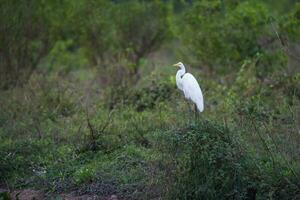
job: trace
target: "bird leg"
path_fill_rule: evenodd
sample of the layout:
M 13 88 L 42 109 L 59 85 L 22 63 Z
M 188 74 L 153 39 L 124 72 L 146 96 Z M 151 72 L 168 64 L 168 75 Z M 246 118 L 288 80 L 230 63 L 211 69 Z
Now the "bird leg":
M 197 106 L 198 105 L 194 104 L 194 112 L 195 120 L 199 119 L 198 118 L 198 111 Z
M 188 107 L 189 115 L 188 116 L 189 120 L 188 120 L 190 124 L 191 120 L 191 117 L 189 116 L 192 116 L 193 111 L 191 107 L 190 103 L 188 99 L 184 99 L 186 100 L 186 104 Z

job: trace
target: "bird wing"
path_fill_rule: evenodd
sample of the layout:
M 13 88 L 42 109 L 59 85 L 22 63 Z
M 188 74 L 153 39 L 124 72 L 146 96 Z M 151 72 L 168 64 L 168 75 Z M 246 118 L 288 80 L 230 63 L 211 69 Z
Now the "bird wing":
M 188 98 L 194 102 L 197 106 L 197 107 L 201 113 L 202 112 L 204 108 L 204 104 L 203 95 L 200 87 L 197 81 L 192 74 L 188 73 L 187 73 L 183 76 L 182 81 L 183 89 L 186 96 Z

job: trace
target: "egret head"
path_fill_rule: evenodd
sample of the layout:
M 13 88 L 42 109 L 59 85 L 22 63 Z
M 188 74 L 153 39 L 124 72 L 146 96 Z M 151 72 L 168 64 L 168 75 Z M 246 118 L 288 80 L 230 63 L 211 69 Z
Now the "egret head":
M 179 62 L 173 65 L 174 66 L 181 68 L 181 69 L 185 67 L 184 66 L 182 62 Z

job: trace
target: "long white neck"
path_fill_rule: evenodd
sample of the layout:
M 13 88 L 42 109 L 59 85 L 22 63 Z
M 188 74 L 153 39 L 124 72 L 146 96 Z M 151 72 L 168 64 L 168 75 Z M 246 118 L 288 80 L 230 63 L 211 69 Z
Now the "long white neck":
M 180 70 L 177 71 L 176 76 L 176 81 L 177 87 L 181 90 L 183 90 L 182 81 L 182 77 L 186 72 L 186 71 L 184 66 L 180 66 Z

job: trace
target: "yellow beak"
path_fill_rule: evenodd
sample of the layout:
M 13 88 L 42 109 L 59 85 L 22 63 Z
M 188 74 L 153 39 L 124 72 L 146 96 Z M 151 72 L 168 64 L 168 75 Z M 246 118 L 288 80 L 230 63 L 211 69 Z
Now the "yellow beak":
M 178 67 L 179 65 L 179 63 L 177 63 L 172 66 L 174 66 Z

